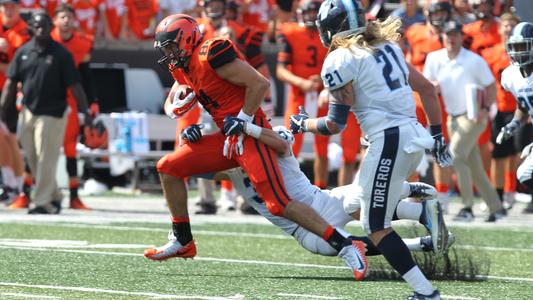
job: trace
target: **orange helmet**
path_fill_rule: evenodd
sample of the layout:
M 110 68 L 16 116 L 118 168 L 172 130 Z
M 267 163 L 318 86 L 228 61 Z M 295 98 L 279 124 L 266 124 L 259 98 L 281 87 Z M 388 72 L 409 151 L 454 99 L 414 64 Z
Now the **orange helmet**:
M 101 120 L 92 123 L 90 126 L 85 126 L 83 131 L 84 137 L 84 143 L 88 148 L 92 149 L 107 148 L 108 142 L 108 134 L 107 130 L 105 126 Z
M 160 22 L 156 28 L 154 48 L 162 52 L 163 57 L 158 60 L 158 63 L 165 68 L 172 70 L 176 68 L 184 68 L 187 66 L 191 56 L 196 47 L 200 44 L 203 36 L 195 19 L 185 14 L 175 14 L 167 17 Z

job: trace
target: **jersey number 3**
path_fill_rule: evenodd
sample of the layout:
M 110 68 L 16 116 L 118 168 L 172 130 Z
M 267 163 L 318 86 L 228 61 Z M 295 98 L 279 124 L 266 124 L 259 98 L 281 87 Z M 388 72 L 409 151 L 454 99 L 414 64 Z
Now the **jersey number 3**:
M 390 60 L 391 56 L 403 75 L 403 86 L 408 86 L 407 85 L 408 83 L 407 75 L 402 66 L 394 50 L 390 45 L 384 46 L 385 52 L 380 49 L 377 49 L 374 55 L 375 60 L 379 64 L 383 62 L 385 63 L 382 73 L 386 82 L 386 83 L 391 91 L 395 90 L 402 87 L 402 83 L 400 78 L 393 79 L 391 76 L 394 67 Z

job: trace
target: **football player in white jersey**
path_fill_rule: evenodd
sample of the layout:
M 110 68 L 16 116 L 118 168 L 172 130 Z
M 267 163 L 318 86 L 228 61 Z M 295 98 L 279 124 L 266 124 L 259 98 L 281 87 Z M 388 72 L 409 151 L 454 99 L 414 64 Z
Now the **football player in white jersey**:
M 512 64 L 502 72 L 501 81 L 502 87 L 513 94 L 518 104 L 514 117 L 511 122 L 504 126 L 497 137 L 496 142 L 500 143 L 512 136 L 522 123 L 525 123 L 529 117 L 533 117 L 533 23 L 523 22 L 517 25 L 513 30 L 511 37 L 506 41 L 506 50 L 511 60 Z M 524 148 L 521 154 L 521 158 L 525 158 L 517 171 L 517 177 L 519 181 L 533 190 L 533 142 Z
M 367 24 L 360 0 L 327 0 L 322 3 L 318 16 L 317 23 L 323 44 L 330 49 L 321 74 L 325 86 L 330 92 L 329 116 L 311 120 L 305 112 L 291 117 L 291 129 L 293 133 L 308 132 L 325 135 L 337 134 L 344 129 L 349 111 L 355 113 L 363 131 L 369 138 L 370 146 L 360 168 L 361 175 L 355 183 L 359 187 L 361 203 L 361 220 L 368 237 L 389 263 L 404 279 L 414 291 L 410 299 L 440 299 L 439 291 L 433 288 L 414 261 L 406 245 L 390 225 L 399 197 L 403 182 L 413 172 L 423 156 L 424 148 L 432 148 L 436 161 L 443 166 L 451 165 L 451 156 L 442 137 L 440 111 L 434 89 L 422 76 L 406 63 L 402 52 L 397 43 L 400 38 L 398 30 L 401 26 L 401 20 L 390 18 L 384 21 L 371 21 Z M 425 85 L 428 96 L 421 95 L 424 108 L 428 116 L 433 139 L 416 120 L 415 105 L 410 84 L 416 86 Z M 344 206 L 347 213 L 354 213 L 354 204 L 346 200 Z
M 324 220 L 336 228 L 346 237 L 365 242 L 367 249 L 366 255 L 381 255 L 378 249 L 365 237 L 353 236 L 343 230 L 347 223 L 355 219 L 344 211 L 343 204 L 345 198 L 354 198 L 349 201 L 358 206 L 359 200 L 355 198 L 358 193 L 354 189 L 355 185 L 348 185 L 335 188 L 331 190 L 323 190 L 312 184 L 300 168 L 299 162 L 293 154 L 291 145 L 295 141 L 292 133 L 283 126 L 276 126 L 272 130 L 255 126 L 241 121 L 239 125 L 242 132 L 247 133 L 275 150 L 278 155 L 277 162 L 289 195 L 293 200 L 303 202 L 315 209 Z M 423 202 L 413 202 L 408 199 L 399 202 L 395 213 L 398 219 L 407 219 L 417 221 L 424 225 L 431 235 L 423 237 L 403 240 L 411 251 L 427 251 L 442 252 L 446 251 L 454 241 L 453 236 L 447 240 L 447 244 L 440 244 L 444 232 L 448 232 L 442 216 L 438 211 L 438 202 L 435 198 L 437 193 L 432 186 L 422 183 L 413 183 L 403 182 L 401 198 L 417 198 Z M 310 252 L 326 256 L 338 255 L 337 251 L 316 235 L 299 226 L 293 222 L 282 217 L 274 216 L 269 212 L 266 206 L 253 187 L 250 180 L 241 168 L 236 168 L 214 174 L 204 174 L 197 177 L 217 180 L 230 179 L 238 193 L 258 212 L 272 223 L 297 240 L 300 245 Z M 189 142 L 198 142 L 202 136 L 199 125 L 192 125 L 183 130 L 182 136 Z

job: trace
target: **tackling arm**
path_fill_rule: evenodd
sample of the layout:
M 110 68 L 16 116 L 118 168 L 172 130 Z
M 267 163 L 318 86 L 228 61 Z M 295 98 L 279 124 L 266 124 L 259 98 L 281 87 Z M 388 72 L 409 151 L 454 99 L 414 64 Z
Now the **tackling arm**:
M 305 131 L 317 134 L 328 135 L 338 134 L 345 128 L 348 115 L 349 115 L 351 106 L 355 103 L 355 98 L 353 92 L 352 82 L 351 81 L 340 88 L 333 90 L 329 90 L 329 106 L 328 115 L 325 117 L 304 120 L 304 125 Z

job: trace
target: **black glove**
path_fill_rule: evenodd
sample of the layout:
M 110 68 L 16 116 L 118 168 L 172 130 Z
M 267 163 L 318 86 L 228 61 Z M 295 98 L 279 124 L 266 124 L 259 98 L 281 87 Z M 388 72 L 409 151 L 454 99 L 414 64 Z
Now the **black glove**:
M 227 136 L 234 135 L 238 135 L 244 132 L 244 125 L 245 121 L 239 118 L 231 116 L 228 116 L 224 118 L 224 122 L 223 126 L 224 130 L 224 134 Z
M 193 124 L 182 130 L 181 134 L 180 135 L 182 139 L 186 140 L 191 143 L 194 143 L 200 140 L 202 136 L 202 134 L 201 129 L 205 126 L 202 124 Z
M 307 131 L 306 127 L 305 126 L 305 120 L 309 119 L 309 115 L 305 111 L 303 107 L 304 106 L 299 106 L 299 114 L 290 116 L 290 128 L 292 133 L 294 134 L 303 133 Z
M 434 157 L 436 162 L 442 167 L 446 167 L 451 166 L 453 162 L 453 158 L 443 137 L 441 129 L 441 124 L 437 125 L 430 125 L 430 131 L 434 140 L 433 147 L 431 151 Z

